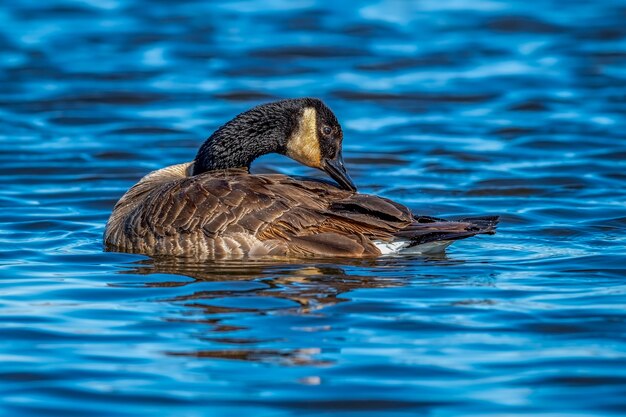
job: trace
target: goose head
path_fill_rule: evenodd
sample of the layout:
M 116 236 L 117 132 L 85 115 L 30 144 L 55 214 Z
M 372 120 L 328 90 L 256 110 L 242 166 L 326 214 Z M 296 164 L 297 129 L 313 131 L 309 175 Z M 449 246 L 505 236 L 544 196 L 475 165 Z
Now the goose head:
M 291 133 L 287 138 L 285 155 L 307 166 L 324 171 L 342 187 L 347 190 L 356 191 L 356 187 L 348 174 L 343 161 L 342 150 L 343 131 L 335 115 L 321 100 L 313 99 L 305 99 L 295 117 L 295 122 Z
M 324 171 L 344 189 L 356 192 L 356 187 L 348 174 L 343 161 L 342 150 L 343 131 L 335 115 L 321 100 L 312 98 L 302 98 L 285 100 L 264 104 L 240 114 L 213 133 L 201 147 L 194 161 L 194 176 L 209 171 L 233 168 L 248 168 L 253 160 L 262 155 L 270 153 L 283 154 L 304 165 Z

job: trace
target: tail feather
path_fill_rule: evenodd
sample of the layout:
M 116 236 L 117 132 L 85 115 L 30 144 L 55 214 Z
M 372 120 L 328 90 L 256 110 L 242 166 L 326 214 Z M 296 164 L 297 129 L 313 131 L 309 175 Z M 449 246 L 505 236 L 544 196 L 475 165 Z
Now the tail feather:
M 450 241 L 464 239 L 479 234 L 494 234 L 499 220 L 499 216 L 468 217 L 460 220 L 450 221 L 438 218 L 423 216 L 416 216 L 415 222 L 395 234 L 396 239 L 408 241 L 407 249 L 415 246 L 438 241 Z
M 471 217 L 465 218 L 459 221 L 469 223 L 477 229 L 477 234 L 495 234 L 497 226 L 499 222 L 499 216 L 482 216 L 480 217 Z

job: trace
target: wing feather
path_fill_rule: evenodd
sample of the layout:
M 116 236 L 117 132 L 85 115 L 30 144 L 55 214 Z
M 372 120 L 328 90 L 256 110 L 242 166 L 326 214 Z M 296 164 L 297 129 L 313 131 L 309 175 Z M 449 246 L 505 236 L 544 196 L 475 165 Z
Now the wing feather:
M 454 222 L 428 217 L 415 217 L 408 208 L 385 198 L 346 191 L 321 181 L 296 179 L 281 175 L 251 175 L 240 170 L 188 176 L 188 166 L 181 165 L 167 168 L 148 175 L 126 193 L 116 206 L 107 226 L 105 241 L 107 245 L 127 251 L 151 254 L 222 255 L 247 253 L 283 253 L 287 255 L 366 256 L 381 255 L 373 242 L 401 239 L 417 244 L 424 241 L 461 238 L 478 233 L 487 233 L 495 227 L 492 217 Z

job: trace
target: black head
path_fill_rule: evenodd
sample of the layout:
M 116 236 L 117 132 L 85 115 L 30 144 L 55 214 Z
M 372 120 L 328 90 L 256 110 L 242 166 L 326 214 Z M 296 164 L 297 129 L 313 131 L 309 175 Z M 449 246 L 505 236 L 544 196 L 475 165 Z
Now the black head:
M 281 153 L 305 165 L 325 171 L 329 175 L 344 189 L 356 191 L 356 187 L 346 172 L 342 156 L 342 145 L 343 133 L 340 125 L 334 114 L 321 100 L 312 98 L 301 98 L 278 101 L 261 105 L 240 114 L 214 132 L 200 148 L 194 162 L 194 176 L 209 171 L 243 167 L 248 168 L 253 160 L 262 155 L 270 153 Z
M 334 113 L 319 99 L 306 98 L 298 100 L 300 103 L 293 129 L 287 140 L 285 154 L 298 162 L 311 167 L 323 170 L 343 188 L 352 191 L 356 191 L 356 187 L 347 173 L 342 156 L 342 146 L 343 134 L 342 129 Z

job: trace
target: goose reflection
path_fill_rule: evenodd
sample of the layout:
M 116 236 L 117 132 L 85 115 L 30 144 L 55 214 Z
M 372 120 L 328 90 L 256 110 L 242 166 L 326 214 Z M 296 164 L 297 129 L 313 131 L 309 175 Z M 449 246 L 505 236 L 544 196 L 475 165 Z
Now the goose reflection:
M 167 318 L 167 322 L 196 325 L 194 337 L 207 345 L 207 349 L 186 349 L 181 344 L 181 350 L 164 352 L 169 355 L 257 362 L 275 362 L 291 365 L 328 365 L 328 361 L 318 358 L 322 350 L 316 346 L 316 333 L 330 330 L 337 322 L 333 319 L 324 322 L 326 308 L 350 301 L 349 292 L 358 289 L 400 287 L 408 280 L 403 267 L 408 263 L 415 263 L 415 259 L 399 258 L 343 261 L 329 260 L 327 264 L 318 259 L 309 261 L 282 259 L 244 261 L 221 260 L 201 263 L 187 262 L 178 258 L 151 258 L 133 263 L 130 268 L 120 273 L 144 276 L 147 278 L 132 286 L 171 288 L 176 290 L 176 295 L 159 300 L 184 306 L 184 314 Z M 308 343 L 303 347 L 272 348 L 267 346 L 294 344 L 289 339 L 295 329 L 286 323 L 288 317 L 316 318 L 316 324 L 322 320 L 323 325 L 299 326 L 296 331 L 307 335 L 300 343 Z M 160 281 L 149 279 L 152 274 L 167 274 L 172 276 L 172 280 Z M 270 322 L 270 331 L 250 326 L 260 321 L 265 325 Z M 221 284 L 214 289 L 199 288 L 204 283 Z M 241 286 L 242 281 L 255 285 Z M 447 259 L 443 255 L 438 261 Z M 285 332 L 279 331 L 287 326 Z
M 364 260 L 344 261 L 339 265 L 335 259 L 332 264 L 324 264 L 317 260 L 307 263 L 301 259 L 294 261 L 287 259 L 267 261 L 216 261 L 208 263 L 194 263 L 175 258 L 152 258 L 134 263 L 130 269 L 121 273 L 138 275 L 165 274 L 193 279 L 186 279 L 167 281 L 146 281 L 141 284 L 150 287 L 172 287 L 189 286 L 190 293 L 174 297 L 168 301 L 186 302 L 188 306 L 203 308 L 207 314 L 236 310 L 240 312 L 262 311 L 252 307 L 237 309 L 212 306 L 206 301 L 226 297 L 248 297 L 253 296 L 278 298 L 292 301 L 299 306 L 295 309 L 289 308 L 292 313 L 308 314 L 325 307 L 350 300 L 340 295 L 356 289 L 390 287 L 403 285 L 403 278 L 392 274 L 385 277 L 384 268 L 378 272 L 377 268 L 398 266 L 403 260 Z M 264 284 L 262 288 L 246 291 L 236 290 L 192 291 L 194 282 L 231 282 L 233 281 L 254 281 Z M 347 272 L 347 268 L 352 268 L 353 272 Z

